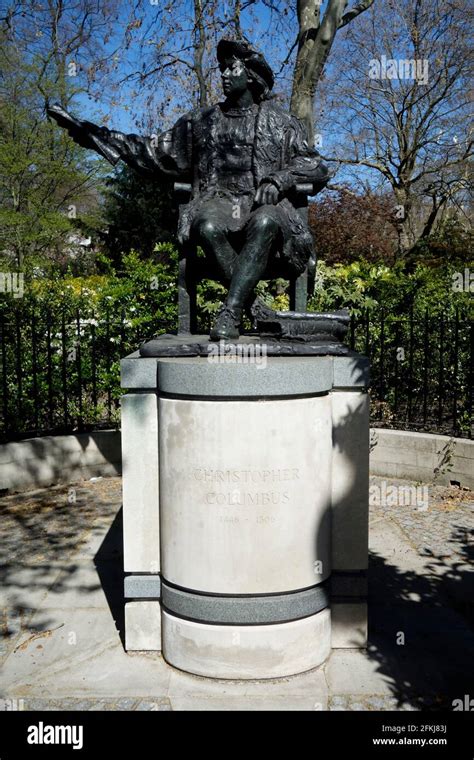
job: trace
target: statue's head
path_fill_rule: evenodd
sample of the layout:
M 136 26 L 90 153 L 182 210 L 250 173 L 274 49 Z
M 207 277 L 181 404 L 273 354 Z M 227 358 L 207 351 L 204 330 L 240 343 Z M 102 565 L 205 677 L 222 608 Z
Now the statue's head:
M 251 47 L 246 41 L 238 40 L 222 39 L 217 45 L 217 58 L 221 72 L 223 89 L 226 97 L 235 97 L 247 90 L 251 91 L 254 101 L 258 103 L 267 98 L 274 84 L 273 72 L 263 56 Z

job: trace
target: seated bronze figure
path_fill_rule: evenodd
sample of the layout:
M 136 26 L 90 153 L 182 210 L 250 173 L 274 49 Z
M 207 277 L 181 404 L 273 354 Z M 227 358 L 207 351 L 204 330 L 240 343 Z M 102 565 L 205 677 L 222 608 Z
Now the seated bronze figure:
M 190 185 L 191 195 L 189 202 L 180 206 L 178 237 L 181 244 L 195 243 L 200 246 L 216 266 L 221 279 L 228 287 L 228 294 L 209 335 L 214 340 L 238 338 L 243 309 L 252 301 L 254 288 L 272 262 L 279 276 L 290 278 L 303 272 L 312 253 L 312 237 L 306 221 L 296 208 L 295 199 L 300 184 L 309 187 L 309 194 L 315 194 L 326 185 L 330 174 L 316 151 L 308 146 L 303 123 L 288 113 L 270 97 L 274 82 L 273 73 L 265 58 L 245 41 L 222 39 L 217 46 L 217 56 L 222 78 L 224 101 L 210 107 L 193 110 L 179 119 L 172 128 L 157 136 L 146 137 L 123 133 L 74 119 L 57 105 L 47 111 L 82 146 L 96 150 L 114 164 L 120 159 L 145 176 L 158 179 L 163 174 Z

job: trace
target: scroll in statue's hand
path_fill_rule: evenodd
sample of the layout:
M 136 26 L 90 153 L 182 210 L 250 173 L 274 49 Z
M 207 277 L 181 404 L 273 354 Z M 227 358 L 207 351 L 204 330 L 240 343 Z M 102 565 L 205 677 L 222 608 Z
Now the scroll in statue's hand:
M 255 203 L 259 205 L 276 205 L 279 200 L 279 191 L 277 187 L 273 184 L 268 182 L 264 182 L 258 189 L 255 198 Z

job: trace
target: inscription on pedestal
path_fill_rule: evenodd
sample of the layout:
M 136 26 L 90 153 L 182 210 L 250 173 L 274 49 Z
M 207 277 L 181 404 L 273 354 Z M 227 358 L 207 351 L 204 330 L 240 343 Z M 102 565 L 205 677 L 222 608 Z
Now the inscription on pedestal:
M 331 434 L 329 400 L 322 396 L 288 401 L 236 402 L 213 402 L 160 399 L 160 441 L 161 461 L 160 502 L 163 545 L 172 547 L 163 559 L 162 572 L 167 581 L 180 587 L 215 593 L 270 593 L 310 587 L 325 579 L 330 571 L 329 555 Z
M 291 491 L 274 488 L 279 484 L 301 479 L 300 468 L 266 469 L 236 469 L 216 470 L 205 468 L 195 467 L 190 478 L 200 484 L 208 484 L 213 489 L 203 493 L 202 500 L 206 505 L 221 507 L 267 507 L 289 504 L 291 499 Z M 256 514 L 255 512 L 233 513 L 217 510 L 218 521 L 230 524 L 244 523 L 251 521 L 259 525 L 267 525 L 276 522 L 276 516 L 269 514 Z M 273 490 L 256 490 L 267 487 Z

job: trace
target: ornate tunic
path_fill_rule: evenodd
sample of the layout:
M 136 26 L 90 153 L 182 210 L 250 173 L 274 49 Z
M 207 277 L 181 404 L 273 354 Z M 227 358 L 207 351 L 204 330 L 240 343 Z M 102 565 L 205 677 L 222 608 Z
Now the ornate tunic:
M 107 131 L 108 142 L 117 147 L 123 159 L 136 170 L 151 178 L 164 173 L 183 182 L 191 182 L 193 191 L 190 202 L 181 206 L 177 238 L 183 243 L 188 240 L 194 219 L 208 211 L 228 231 L 237 232 L 245 227 L 252 210 L 256 191 L 261 182 L 268 181 L 276 185 L 280 192 L 281 200 L 274 206 L 266 206 L 266 211 L 278 222 L 281 232 L 281 256 L 291 273 L 298 274 L 303 271 L 312 252 L 312 237 L 305 218 L 291 201 L 298 183 L 308 183 L 314 186 L 314 194 L 324 187 L 330 177 L 316 150 L 308 148 L 303 124 L 271 101 L 265 101 L 258 105 L 254 104 L 250 108 L 226 111 L 223 103 L 191 112 L 180 118 L 172 128 L 157 137 L 143 137 Z

